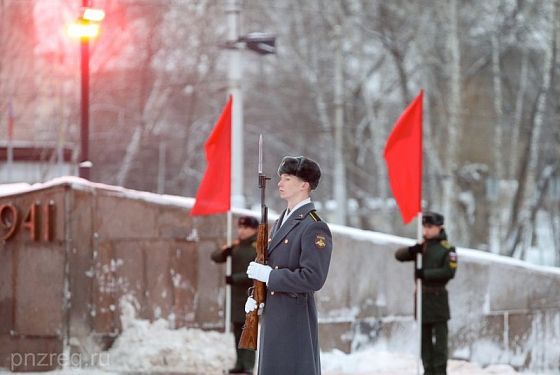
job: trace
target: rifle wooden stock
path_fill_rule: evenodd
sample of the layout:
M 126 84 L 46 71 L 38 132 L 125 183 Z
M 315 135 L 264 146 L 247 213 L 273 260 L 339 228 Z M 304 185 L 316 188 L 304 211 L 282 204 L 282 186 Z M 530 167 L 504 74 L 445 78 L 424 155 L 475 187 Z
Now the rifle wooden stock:
M 266 287 L 265 283 L 254 279 L 252 291 L 252 296 L 256 301 L 258 307 L 254 311 L 247 313 L 244 324 L 243 329 L 238 346 L 241 349 L 257 350 L 258 327 L 259 319 L 258 312 L 260 304 L 265 302 L 266 296 Z M 268 241 L 268 227 L 267 223 L 260 223 L 258 229 L 256 248 L 256 257 L 255 261 L 262 264 L 266 264 L 266 260 Z

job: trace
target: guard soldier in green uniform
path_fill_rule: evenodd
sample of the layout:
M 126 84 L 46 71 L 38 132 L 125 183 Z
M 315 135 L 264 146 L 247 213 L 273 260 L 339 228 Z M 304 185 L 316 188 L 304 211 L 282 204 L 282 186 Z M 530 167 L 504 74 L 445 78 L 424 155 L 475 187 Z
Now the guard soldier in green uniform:
M 446 374 L 446 370 L 448 354 L 448 331 L 447 322 L 450 318 L 450 314 L 446 284 L 454 277 L 457 266 L 457 254 L 454 247 L 447 240 L 447 236 L 443 227 L 444 221 L 443 215 L 435 212 L 424 212 L 422 216 L 423 235 L 424 241 L 420 244 L 396 250 L 395 258 L 400 261 L 415 261 L 418 253 L 422 253 L 422 268 L 418 270 L 415 266 L 415 277 L 422 279 L 422 341 L 421 354 L 425 375 L 439 375 Z
M 250 350 L 238 349 L 237 344 L 239 341 L 245 319 L 245 314 L 244 307 L 247 296 L 247 290 L 253 285 L 253 281 L 246 275 L 246 270 L 250 262 L 254 260 L 256 255 L 256 242 L 258 223 L 256 218 L 249 216 L 243 216 L 238 219 L 238 240 L 230 247 L 226 246 L 213 252 L 211 255 L 212 260 L 218 263 L 222 263 L 226 262 L 228 256 L 232 256 L 232 274 L 226 277 L 226 283 L 231 285 L 231 320 L 233 328 L 237 358 L 234 368 L 229 370 L 229 374 L 252 374 L 255 362 L 255 352 Z

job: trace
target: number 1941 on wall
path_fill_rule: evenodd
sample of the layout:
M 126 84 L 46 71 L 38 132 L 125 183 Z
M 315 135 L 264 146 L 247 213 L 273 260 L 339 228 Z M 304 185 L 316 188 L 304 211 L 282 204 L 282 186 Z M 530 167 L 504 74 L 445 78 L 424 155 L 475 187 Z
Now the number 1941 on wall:
M 46 203 L 36 202 L 21 210 L 16 204 L 10 203 L 0 205 L 0 240 L 6 242 L 14 238 L 18 233 L 27 232 L 30 240 L 35 241 L 45 241 L 49 242 L 54 240 L 55 210 L 55 204 L 53 200 Z

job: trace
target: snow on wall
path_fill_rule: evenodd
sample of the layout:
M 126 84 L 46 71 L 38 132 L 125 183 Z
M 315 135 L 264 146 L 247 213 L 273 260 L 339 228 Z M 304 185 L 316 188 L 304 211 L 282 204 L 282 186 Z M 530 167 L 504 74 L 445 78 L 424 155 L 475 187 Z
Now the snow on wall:
M 507 363 L 519 368 L 539 372 L 557 370 L 560 359 L 560 294 L 560 269 L 533 265 L 514 259 L 470 249 L 458 248 L 459 266 L 456 276 L 448 285 L 452 318 L 449 323 L 450 331 L 450 355 L 455 358 L 474 361 L 480 364 Z M 321 323 L 341 326 L 346 322 L 338 342 L 327 334 L 327 347 L 338 347 L 350 351 L 369 347 L 412 354 L 416 352 L 416 331 L 413 315 L 413 264 L 396 262 L 393 252 L 399 247 L 413 244 L 415 240 L 332 225 L 335 244 L 329 277 L 325 286 L 317 295 Z

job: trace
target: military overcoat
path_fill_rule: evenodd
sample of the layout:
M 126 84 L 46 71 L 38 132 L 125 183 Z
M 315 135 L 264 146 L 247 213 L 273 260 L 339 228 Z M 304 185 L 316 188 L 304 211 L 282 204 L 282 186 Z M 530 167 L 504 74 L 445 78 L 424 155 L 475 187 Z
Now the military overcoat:
M 259 375 L 321 375 L 318 334 L 318 323 L 314 292 L 320 290 L 326 281 L 330 263 L 332 248 L 332 236 L 328 226 L 315 212 L 313 203 L 308 203 L 295 210 L 284 224 L 280 226 L 284 213 L 273 226 L 268 248 L 268 263 L 273 269 L 270 274 L 267 289 L 267 298 L 262 316 L 259 359 Z

